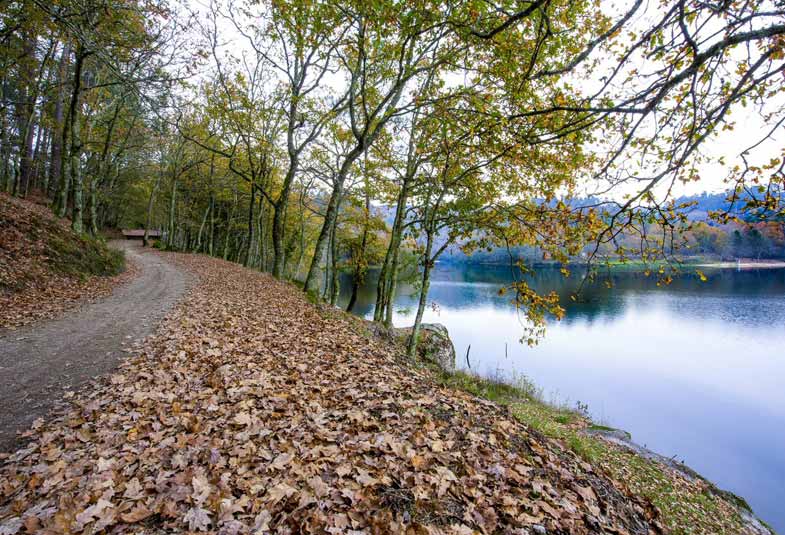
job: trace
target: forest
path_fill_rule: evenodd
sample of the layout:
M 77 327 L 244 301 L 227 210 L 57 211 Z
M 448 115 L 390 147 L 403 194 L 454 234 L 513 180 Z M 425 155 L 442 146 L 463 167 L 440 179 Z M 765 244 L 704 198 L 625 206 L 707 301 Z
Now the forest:
M 157 0 L 18 0 L 4 3 L 0 17 L 0 188 L 13 195 L 39 201 L 70 221 L 75 232 L 97 236 L 128 227 L 162 232 L 159 248 L 218 256 L 295 282 L 312 296 L 336 303 L 340 271 L 352 273 L 353 303 L 371 265 L 380 269 L 374 320 L 390 325 L 398 277 L 404 263 L 417 265 L 421 296 L 409 350 L 413 352 L 426 303 L 432 266 L 452 247 L 465 252 L 532 248 L 559 262 L 582 255 L 590 261 L 613 255 L 651 260 L 672 258 L 689 240 L 714 253 L 766 257 L 758 236 L 771 236 L 754 225 L 723 239 L 707 224 L 688 233 L 690 201 L 677 199 L 678 185 L 700 181 L 706 164 L 723 164 L 730 205 L 755 212 L 758 223 L 782 234 L 782 123 L 785 119 L 785 8 L 764 0 L 705 2 L 667 0 L 654 6 L 635 0 L 618 8 L 586 0 L 468 0 L 374 1 L 235 0 L 180 4 Z M 513 288 L 516 301 L 535 323 L 559 308 L 552 295 L 540 296 L 522 281 Z M 702 147 L 732 135 L 739 114 L 759 119 L 756 137 L 735 141 L 717 156 Z M 729 225 L 739 218 L 730 210 L 716 210 L 710 216 L 717 224 Z

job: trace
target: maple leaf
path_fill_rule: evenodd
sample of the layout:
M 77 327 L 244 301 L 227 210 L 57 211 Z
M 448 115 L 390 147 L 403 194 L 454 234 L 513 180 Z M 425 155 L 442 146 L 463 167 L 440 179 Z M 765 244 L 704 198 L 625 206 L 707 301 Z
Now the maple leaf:
M 139 478 L 133 478 L 126 483 L 126 488 L 123 497 L 133 500 L 139 500 L 145 497 L 144 490 L 138 479 Z
M 192 486 L 193 490 L 191 497 L 196 505 L 200 506 L 208 499 L 211 492 L 211 486 L 207 479 L 202 475 L 192 477 Z
M 112 503 L 103 499 L 99 499 L 97 503 L 88 507 L 80 513 L 75 516 L 77 530 L 81 530 L 87 524 L 99 518 L 105 518 L 106 511 L 114 507 Z
M 206 510 L 199 507 L 192 507 L 187 512 L 183 518 L 183 522 L 188 524 L 190 531 L 206 531 L 212 522 L 209 517 L 210 513 Z
M 283 482 L 282 482 L 277 485 L 269 489 L 265 495 L 265 500 L 270 503 L 276 503 L 282 499 L 287 498 L 291 496 L 297 492 L 296 489 L 290 486 Z

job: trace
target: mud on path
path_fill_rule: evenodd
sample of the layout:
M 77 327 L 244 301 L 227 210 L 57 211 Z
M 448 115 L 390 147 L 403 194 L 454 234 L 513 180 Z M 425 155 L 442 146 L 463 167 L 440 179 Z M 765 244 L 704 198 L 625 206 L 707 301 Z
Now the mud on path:
M 0 452 L 12 451 L 22 443 L 17 433 L 28 429 L 36 418 L 44 416 L 63 399 L 65 393 L 76 390 L 91 380 L 114 370 L 132 344 L 151 333 L 162 316 L 173 306 L 186 290 L 187 278 L 182 272 L 164 261 L 161 256 L 142 251 L 140 244 L 118 241 L 109 245 L 125 250 L 126 258 L 138 266 L 140 274 L 128 283 L 117 287 L 110 296 L 77 309 L 68 311 L 64 317 L 17 330 L 0 333 L 0 437 Z

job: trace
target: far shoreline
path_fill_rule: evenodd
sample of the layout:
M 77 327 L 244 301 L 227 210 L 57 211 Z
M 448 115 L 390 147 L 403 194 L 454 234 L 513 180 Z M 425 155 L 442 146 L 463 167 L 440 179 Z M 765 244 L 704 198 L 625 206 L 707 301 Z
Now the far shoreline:
M 785 268 L 785 261 L 777 260 L 771 260 L 767 261 L 761 261 L 725 262 L 716 262 L 696 264 L 690 264 L 691 266 L 724 269 L 734 268 L 739 269 L 772 269 Z
M 683 262 L 672 264 L 684 268 L 740 269 L 744 270 L 755 269 L 785 269 L 785 260 L 761 260 L 729 261 L 704 261 L 693 262 L 688 260 Z M 631 260 L 626 262 L 614 261 L 609 264 L 600 262 L 593 265 L 599 268 L 611 269 L 626 268 L 645 269 L 662 264 L 656 262 L 646 264 L 636 260 Z M 529 268 L 537 268 L 586 267 L 590 264 L 582 262 L 572 262 L 565 264 L 557 262 L 541 262 L 530 263 Z M 510 263 L 502 262 L 474 262 L 436 261 L 445 266 L 489 266 L 510 267 Z

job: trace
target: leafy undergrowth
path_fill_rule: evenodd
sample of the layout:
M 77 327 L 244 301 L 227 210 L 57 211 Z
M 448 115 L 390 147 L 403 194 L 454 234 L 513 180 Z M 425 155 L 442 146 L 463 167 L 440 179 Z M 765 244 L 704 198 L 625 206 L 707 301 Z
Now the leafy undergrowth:
M 663 525 L 673 534 L 733 534 L 750 533 L 739 515 L 739 506 L 705 480 L 687 474 L 641 456 L 627 448 L 592 435 L 586 431 L 616 431 L 607 427 L 594 425 L 582 415 L 572 410 L 543 403 L 538 391 L 529 383 L 523 382 L 519 387 L 481 378 L 474 375 L 458 372 L 440 377 L 444 384 L 459 388 L 507 405 L 515 417 L 547 436 L 557 440 L 614 481 L 625 483 L 626 491 L 647 498 L 656 509 Z
M 76 234 L 69 228 L 68 221 L 56 218 L 48 208 L 0 193 L 0 329 L 17 327 L 31 323 L 39 319 L 54 317 L 66 309 L 88 298 L 95 298 L 108 294 L 118 281 L 115 276 L 123 270 L 124 260 L 121 252 L 108 248 L 102 241 Z
M 0 470 L 0 532 L 147 532 L 208 531 L 224 533 L 371 533 L 660 534 L 655 511 L 567 449 L 513 417 L 507 408 L 441 383 L 430 373 L 407 366 L 393 346 L 360 334 L 357 323 L 338 313 L 310 304 L 295 287 L 229 263 L 200 256 L 167 253 L 165 257 L 196 274 L 198 281 L 137 356 L 90 392 L 78 395 L 67 410 L 46 422 L 39 421 L 27 435 L 31 443 L 7 458 Z

